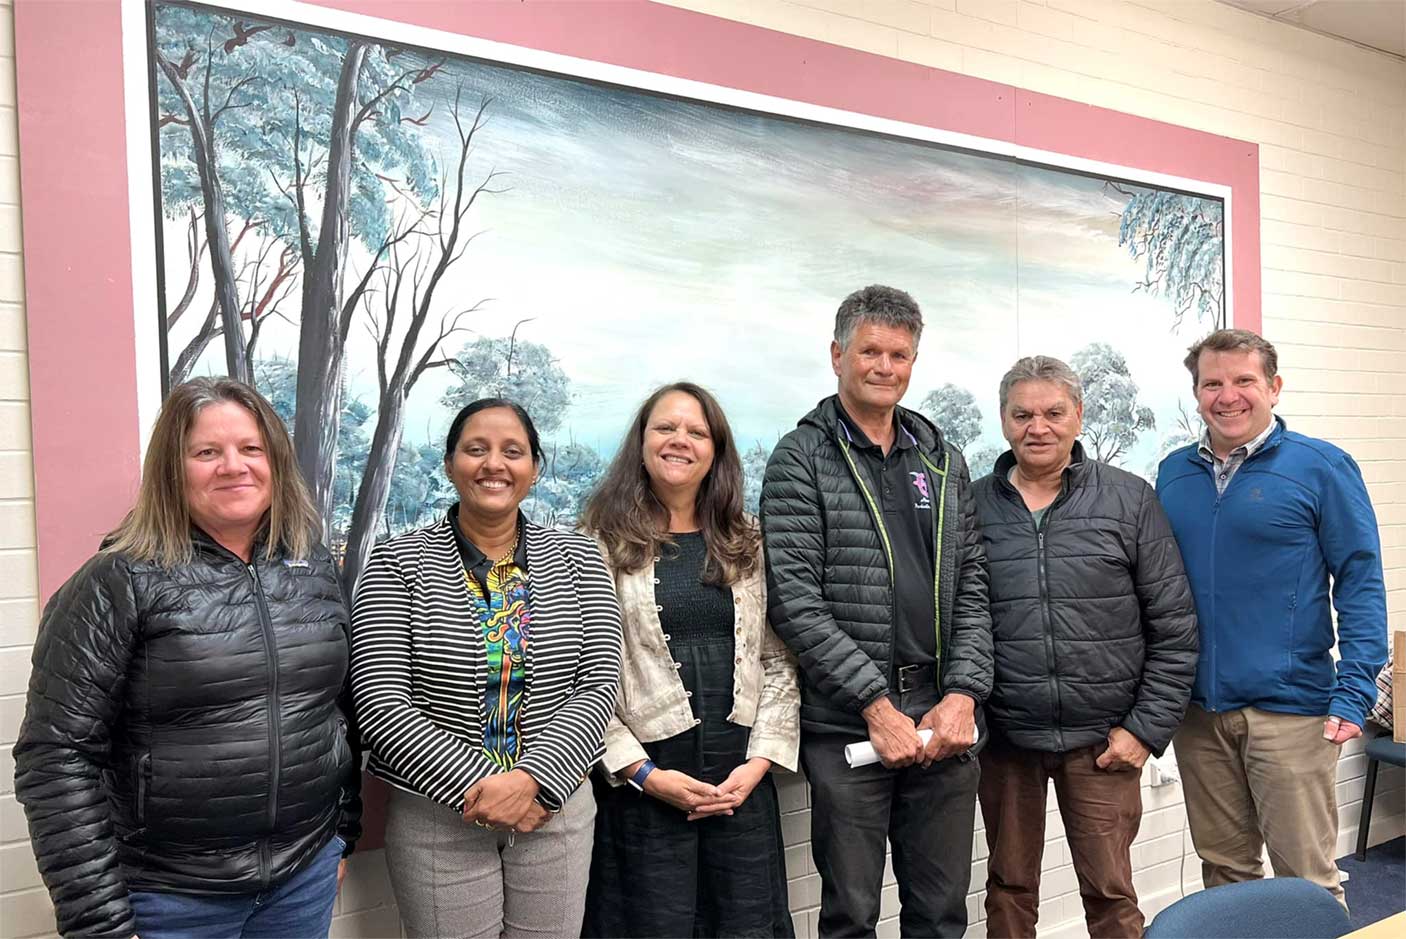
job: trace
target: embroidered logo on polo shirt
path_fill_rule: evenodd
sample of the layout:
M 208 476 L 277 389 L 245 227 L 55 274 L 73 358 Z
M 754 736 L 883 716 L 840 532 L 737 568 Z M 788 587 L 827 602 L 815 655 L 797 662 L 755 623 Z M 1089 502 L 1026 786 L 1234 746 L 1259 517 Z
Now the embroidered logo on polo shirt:
M 931 508 L 931 501 L 926 473 L 921 471 L 910 471 L 910 477 L 919 497 L 913 507 L 920 510 Z

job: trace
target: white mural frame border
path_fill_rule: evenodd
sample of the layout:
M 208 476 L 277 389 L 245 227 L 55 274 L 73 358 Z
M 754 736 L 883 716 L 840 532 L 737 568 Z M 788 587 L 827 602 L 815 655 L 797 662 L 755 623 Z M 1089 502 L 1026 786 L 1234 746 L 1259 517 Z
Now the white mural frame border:
M 1223 271 L 1225 323 L 1234 325 L 1232 190 L 1228 185 L 1022 146 L 1018 144 L 631 68 L 290 0 L 222 0 L 205 6 L 321 29 L 373 36 L 379 40 L 418 47 L 707 103 L 946 146 L 1054 168 L 1107 177 L 1219 199 L 1223 204 Z M 151 69 L 147 39 L 149 0 L 121 0 L 125 119 L 128 169 L 133 296 L 140 437 L 143 453 L 162 398 L 158 319 L 151 314 L 159 305 L 155 238 L 156 176 L 152 162 Z

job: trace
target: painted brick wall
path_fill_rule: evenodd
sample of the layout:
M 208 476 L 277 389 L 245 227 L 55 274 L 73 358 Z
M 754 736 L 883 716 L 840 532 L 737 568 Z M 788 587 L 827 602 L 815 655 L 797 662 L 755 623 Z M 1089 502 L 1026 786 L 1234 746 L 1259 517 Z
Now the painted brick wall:
M 37 619 L 37 579 L 24 290 L 22 265 L 12 0 L 0 0 L 0 921 L 4 934 L 30 935 L 36 930 L 53 931 L 53 922 L 30 848 L 23 814 L 14 797 L 12 746 L 19 728 Z
M 682 7 L 1260 143 L 1265 334 L 1279 346 L 1287 387 L 1280 409 L 1296 429 L 1333 438 L 1359 458 L 1377 507 L 1384 542 L 1391 625 L 1406 629 L 1406 382 L 1406 137 L 1406 62 L 1200 0 L 1049 0 L 1043 3 L 1013 0 L 665 0 Z M 0 919 L 8 936 L 51 933 L 54 924 L 28 848 L 22 814 L 14 801 L 11 747 L 17 732 L 37 615 L 32 477 L 21 263 L 11 0 L 0 0 Z M 1134 849 L 1137 886 L 1149 914 L 1199 884 L 1199 867 L 1185 835 L 1179 785 L 1145 789 L 1143 830 Z M 398 924 L 381 851 L 355 856 L 333 923 L 338 937 L 396 935 Z M 805 787 L 792 779 L 781 787 L 791 898 L 801 935 L 813 935 L 820 886 L 809 857 L 809 811 Z M 1077 887 L 1057 812 L 1047 819 L 1041 936 L 1083 936 Z M 1348 745 L 1339 763 L 1340 855 L 1352 850 L 1365 768 L 1359 745 Z M 1399 772 L 1382 772 L 1373 842 L 1403 833 L 1403 778 Z M 978 830 L 970 907 L 973 937 L 984 935 L 981 906 L 986 850 Z M 885 890 L 881 935 L 897 935 L 897 900 L 891 877 Z

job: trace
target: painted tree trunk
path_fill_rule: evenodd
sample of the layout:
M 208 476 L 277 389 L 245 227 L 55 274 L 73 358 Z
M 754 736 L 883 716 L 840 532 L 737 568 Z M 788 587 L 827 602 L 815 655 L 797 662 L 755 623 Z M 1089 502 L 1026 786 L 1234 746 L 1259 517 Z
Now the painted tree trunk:
M 197 167 L 205 209 L 204 217 L 216 301 L 218 305 L 229 376 L 246 382 L 249 378 L 234 265 L 227 226 L 224 194 L 217 172 L 213 136 L 210 128 L 191 97 L 175 67 L 163 56 L 157 56 L 158 64 L 179 96 L 186 111 L 192 136 L 193 156 Z
M 218 312 L 218 299 L 212 305 L 196 335 L 179 354 L 170 371 L 169 386 L 173 387 L 187 380 L 196 362 L 217 330 Z
M 349 45 L 340 74 L 332 117 L 327 163 L 327 178 L 317 247 L 303 280 L 294 433 L 297 460 L 326 528 L 330 529 L 334 485 L 336 446 L 341 410 L 341 368 L 344 340 L 340 328 L 342 282 L 349 240 L 349 203 L 359 76 L 366 52 L 364 44 L 355 41 Z
M 358 489 L 351 520 L 343 566 L 343 577 L 348 596 L 352 595 L 357 581 L 367 562 L 382 522 L 403 434 L 406 392 L 393 384 L 380 400 L 377 421 L 369 450 L 367 463 Z

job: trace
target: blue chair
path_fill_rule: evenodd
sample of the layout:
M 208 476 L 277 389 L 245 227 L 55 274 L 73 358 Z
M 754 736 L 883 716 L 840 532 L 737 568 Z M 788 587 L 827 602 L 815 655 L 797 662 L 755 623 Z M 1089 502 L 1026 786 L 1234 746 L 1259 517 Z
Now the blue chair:
M 1355 857 L 1359 861 L 1365 861 L 1368 844 L 1368 834 L 1379 766 L 1380 763 L 1406 767 L 1406 743 L 1395 743 L 1390 735 L 1376 737 L 1368 741 L 1365 750 L 1367 758 L 1367 767 L 1364 792 L 1362 800 Z
M 1282 877 L 1241 882 L 1210 888 L 1177 901 L 1157 915 L 1144 932 L 1145 939 L 1335 939 L 1348 933 L 1352 928 L 1347 913 L 1328 890 L 1301 878 Z

